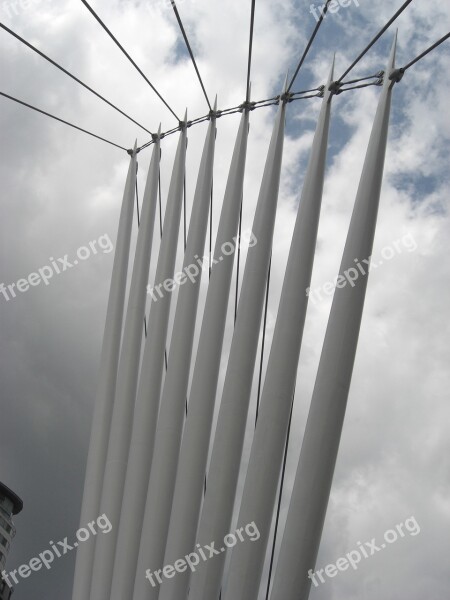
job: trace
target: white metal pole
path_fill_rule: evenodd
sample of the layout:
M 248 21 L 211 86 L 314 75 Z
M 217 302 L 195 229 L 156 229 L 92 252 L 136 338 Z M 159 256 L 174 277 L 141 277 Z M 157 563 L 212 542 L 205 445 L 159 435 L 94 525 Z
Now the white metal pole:
M 125 397 L 134 398 L 136 393 L 137 380 L 142 340 L 142 331 L 146 299 L 146 287 L 150 262 L 158 194 L 158 186 L 160 155 L 160 129 L 155 143 L 149 167 L 142 208 L 140 228 L 138 235 L 135 264 L 140 273 L 139 292 L 134 295 L 134 303 L 130 293 L 129 308 L 135 315 L 133 321 L 135 338 L 133 348 L 128 353 L 129 359 L 133 357 L 133 371 L 130 376 L 134 375 L 133 387 Z M 125 513 L 122 511 L 119 526 L 114 534 L 117 545 L 116 554 L 122 544 L 127 541 L 130 530 L 123 531 L 122 522 Z M 129 491 L 125 485 L 123 503 Z M 113 571 L 113 582 L 116 577 L 116 566 Z
M 237 233 L 243 192 L 249 121 L 248 111 L 246 109 L 242 115 L 235 145 L 222 207 L 213 259 L 217 261 L 213 266 L 206 299 L 188 406 L 188 413 L 183 435 L 176 481 L 164 564 L 170 564 L 189 553 L 194 546 L 202 499 L 205 474 L 210 441 L 220 363 L 233 268 L 234 254 L 224 255 L 222 248 L 231 242 Z M 176 578 L 167 581 L 160 593 L 161 597 L 186 598 L 189 579 L 186 573 L 178 573 Z M 137 572 L 137 577 L 144 577 L 145 573 L 141 570 Z M 151 569 L 152 565 L 142 565 L 143 569 Z M 150 581 L 146 581 L 147 587 L 151 585 Z
M 250 455 L 238 520 L 238 529 L 255 521 L 260 535 L 259 539 L 252 542 L 239 543 L 234 547 L 224 595 L 225 600 L 257 600 L 270 531 L 284 451 L 294 391 L 308 299 L 306 291 L 310 285 L 320 214 L 327 150 L 332 94 L 329 87 L 333 80 L 334 65 L 333 61 L 319 117 L 301 197 L 282 290 L 278 312 L 260 404 L 255 434 Z
M 392 48 L 365 160 L 342 260 L 322 351 L 290 504 L 270 600 L 308 600 L 325 517 L 342 430 L 355 356 L 368 278 L 367 272 L 358 270 L 356 263 L 371 256 L 381 189 L 386 148 L 393 82 L 388 78 L 394 69 L 396 42 L 395 38 Z
M 158 418 L 153 459 L 148 493 L 140 486 L 146 475 L 136 469 L 129 469 L 126 478 L 111 594 L 111 600 L 131 599 L 139 551 L 139 540 L 142 536 L 141 544 L 149 543 L 151 556 L 158 549 L 163 559 L 167 527 L 163 525 L 170 518 L 171 498 L 173 491 L 171 480 L 175 478 L 176 461 L 183 422 L 197 309 L 201 270 L 198 266 L 195 256 L 203 254 L 207 227 L 213 170 L 215 138 L 215 116 L 209 126 L 201 163 L 193 207 L 184 261 L 183 270 L 193 276 L 198 273 L 192 282 L 185 276 L 180 288 L 176 310 L 167 371 L 162 395 L 160 414 Z M 130 456 L 129 466 L 136 460 Z M 146 498 L 148 511 L 144 512 Z
M 111 587 L 116 546 L 133 424 L 133 415 L 141 419 L 140 409 L 148 403 L 148 397 L 154 393 L 154 404 L 158 405 L 170 304 L 170 293 L 166 295 L 161 301 L 153 304 L 150 313 L 148 332 L 145 348 L 135 414 L 135 403 L 146 296 L 146 287 L 148 279 L 149 260 L 139 257 L 135 264 L 130 290 L 129 312 L 124 331 L 124 338 L 119 365 L 117 389 L 116 393 L 102 494 L 101 511 L 106 514 L 113 526 L 108 536 L 97 537 L 90 600 L 109 600 Z M 177 247 L 185 167 L 186 141 L 186 127 L 183 126 L 178 146 L 168 200 L 157 270 L 156 281 L 162 283 L 173 275 Z M 138 313 L 135 308 L 138 297 L 143 311 Z M 153 347 L 157 353 L 151 365 L 149 362 Z M 154 426 L 146 422 L 147 427 Z
M 115 394 L 117 369 L 119 358 L 127 275 L 134 207 L 136 172 L 136 143 L 130 161 L 120 216 L 105 325 L 97 392 L 95 401 L 85 479 L 80 521 L 80 527 L 84 527 L 99 516 L 102 485 L 107 453 L 109 434 Z M 93 559 L 95 550 L 95 538 L 93 537 L 79 546 L 77 552 L 72 600 L 86 600 L 89 596 L 92 574 Z
M 281 99 L 270 144 L 253 224 L 253 233 L 258 243 L 248 251 L 236 321 L 230 352 L 208 474 L 205 498 L 200 520 L 197 542 L 203 545 L 214 542 L 220 550 L 224 545 L 224 537 L 230 530 L 243 448 L 250 396 L 259 337 L 265 290 L 271 253 L 279 187 L 283 148 L 285 119 L 285 103 Z M 218 598 L 222 581 L 226 552 L 224 551 L 206 561 L 201 562 L 192 576 L 190 594 L 196 600 L 210 600 Z

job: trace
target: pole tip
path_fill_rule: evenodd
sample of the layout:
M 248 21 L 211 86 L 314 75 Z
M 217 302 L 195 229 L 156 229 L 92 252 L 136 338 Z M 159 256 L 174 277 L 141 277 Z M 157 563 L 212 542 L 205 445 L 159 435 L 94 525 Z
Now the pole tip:
M 387 67 L 385 72 L 386 74 L 384 80 L 384 84 L 391 86 L 392 84 L 391 78 L 391 74 L 395 71 L 395 64 L 396 54 L 398 35 L 398 29 L 396 29 L 391 47 L 390 54 Z
M 286 74 L 282 90 L 282 94 L 285 94 L 287 91 L 288 82 L 289 70 Z
M 398 28 L 397 28 L 394 35 L 391 48 L 390 57 L 390 61 L 392 65 L 392 68 L 394 68 L 395 64 L 396 51 L 397 47 L 398 35 Z
M 333 54 L 331 69 L 330 70 L 328 81 L 328 85 L 329 84 L 334 80 L 334 74 L 336 58 L 336 53 Z
M 136 138 L 134 145 L 134 147 L 126 150 L 127 154 L 133 158 L 135 158 L 140 150 L 137 149 L 137 140 Z

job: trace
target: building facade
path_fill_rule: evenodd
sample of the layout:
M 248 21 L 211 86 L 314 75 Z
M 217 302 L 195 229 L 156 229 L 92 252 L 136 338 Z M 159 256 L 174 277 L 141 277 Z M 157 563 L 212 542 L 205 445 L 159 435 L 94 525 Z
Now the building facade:
M 16 514 L 20 513 L 23 507 L 23 502 L 15 493 L 2 483 L 0 481 L 0 573 L 4 570 L 7 556 L 9 552 L 12 540 L 14 538 L 16 531 L 12 518 Z M 0 600 L 8 600 L 12 594 L 12 590 L 3 579 L 0 579 Z

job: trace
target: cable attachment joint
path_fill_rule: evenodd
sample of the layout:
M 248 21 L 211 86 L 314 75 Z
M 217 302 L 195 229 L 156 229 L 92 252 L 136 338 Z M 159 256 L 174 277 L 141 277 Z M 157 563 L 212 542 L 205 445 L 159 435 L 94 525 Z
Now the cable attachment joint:
M 317 97 L 323 98 L 325 93 L 325 85 L 322 85 L 317 88 Z
M 389 78 L 389 80 L 394 81 L 392 82 L 397 83 L 401 81 L 405 73 L 405 69 L 403 68 L 397 68 L 399 69 L 395 69 L 390 73 Z
M 294 94 L 290 92 L 285 92 L 279 96 L 279 100 L 285 104 L 292 102 L 294 98 L 293 99 Z
M 182 131 L 187 128 L 191 127 L 192 123 L 192 121 L 179 121 L 179 130 Z
M 243 112 L 245 110 L 251 111 L 255 109 L 256 103 L 254 102 L 248 101 L 244 101 L 239 107 L 239 112 Z
M 333 81 L 328 88 L 331 93 L 337 95 L 341 94 L 343 90 L 342 89 L 342 82 L 338 81 Z
M 223 111 L 219 110 L 214 111 L 212 108 L 209 112 L 208 116 L 208 120 L 210 120 L 214 118 L 216 119 L 221 117 L 222 116 L 222 112 Z
M 376 81 L 374 83 L 375 86 L 382 86 L 384 83 L 385 73 L 384 71 L 380 71 L 374 76 L 377 77 Z

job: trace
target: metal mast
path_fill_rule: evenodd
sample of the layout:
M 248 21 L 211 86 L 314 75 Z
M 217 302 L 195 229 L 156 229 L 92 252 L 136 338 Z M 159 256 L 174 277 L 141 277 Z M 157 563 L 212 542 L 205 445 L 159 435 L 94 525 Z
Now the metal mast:
M 234 548 L 226 587 L 225 600 L 253 600 L 257 599 L 274 509 L 295 385 L 308 299 L 305 291 L 310 285 L 319 221 L 323 189 L 332 96 L 329 85 L 333 82 L 334 65 L 333 61 L 319 117 L 301 197 L 287 265 L 262 395 L 254 439 L 252 445 L 238 521 L 239 528 L 255 521 L 261 537 L 251 543 L 240 543 Z
M 157 598 L 159 590 L 150 586 L 145 576 L 146 569 L 153 564 L 157 569 L 163 561 L 172 504 L 172 500 L 185 414 L 185 406 L 189 377 L 202 269 L 196 261 L 204 252 L 212 187 L 216 128 L 216 118 L 212 116 L 207 132 L 194 199 L 183 265 L 184 281 L 180 289 L 176 309 L 168 363 L 168 368 L 163 389 L 154 445 L 154 449 L 144 513 L 140 513 L 139 526 L 142 531 L 139 545 L 131 550 L 128 544 L 123 544 L 122 555 L 117 555 L 115 578 L 117 589 L 113 589 L 111 600 L 121 600 L 130 596 L 135 581 L 134 598 Z M 122 561 L 128 561 L 129 568 L 126 574 L 121 565 Z M 129 506 L 124 504 L 124 514 L 130 514 Z M 126 519 L 137 521 L 136 516 L 130 516 Z M 130 494 L 136 493 L 131 489 Z
M 149 260 L 155 221 L 155 217 L 158 195 L 158 188 L 160 157 L 160 130 L 155 143 L 149 168 L 143 202 L 143 206 L 140 229 L 145 237 L 146 255 Z M 134 546 L 127 544 L 133 537 L 133 524 L 131 520 L 137 512 L 132 502 L 138 503 L 142 501 L 129 484 L 127 475 L 123 495 L 122 506 L 129 506 L 129 511 L 122 511 L 117 531 L 116 563 L 113 573 L 113 581 L 111 594 L 115 593 L 117 581 L 117 557 L 121 556 L 121 569 L 126 569 L 129 560 L 133 555 Z M 143 307 L 140 307 L 139 329 L 138 335 L 140 340 L 142 337 Z M 149 263 L 146 259 L 143 277 L 144 282 L 148 280 Z M 125 543 L 128 550 L 125 556 L 122 555 L 122 548 Z M 146 292 L 144 283 L 144 293 L 139 299 L 143 298 L 145 307 Z M 134 401 L 136 391 L 135 387 L 132 397 Z M 138 531 L 141 523 L 137 523 Z M 138 376 L 136 372 L 136 380 Z
M 102 494 L 101 511 L 106 513 L 112 524 L 111 536 L 103 536 L 97 538 L 90 600 L 109 600 L 120 516 L 126 476 L 135 468 L 134 453 L 142 438 L 133 431 L 133 415 L 139 422 L 139 428 L 144 427 L 149 438 L 148 429 L 154 429 L 159 399 L 171 295 L 167 294 L 159 301 L 152 304 L 149 320 L 148 335 L 145 346 L 136 409 L 135 400 L 138 377 L 139 357 L 137 351 L 138 339 L 142 340 L 144 312 L 138 316 L 134 307 L 134 296 L 143 297 L 145 307 L 148 267 L 136 270 L 136 281 L 131 282 L 130 295 L 129 334 L 126 323 L 118 374 L 118 382 Z M 156 282 L 162 283 L 173 276 L 181 211 L 186 149 L 186 127 L 182 126 L 169 193 L 156 277 Z M 148 468 L 148 452 L 143 455 L 144 471 Z M 127 465 L 131 441 L 130 460 Z
M 217 386 L 235 253 L 225 256 L 222 249 L 225 244 L 230 244 L 237 233 L 240 209 L 242 200 L 249 124 L 249 115 L 246 109 L 242 115 L 233 153 L 218 229 L 213 259 L 217 261 L 213 266 L 208 289 L 192 383 L 188 406 L 188 413 L 182 440 L 164 563 L 169 564 L 192 551 L 194 546 L 203 494 L 205 476 L 211 433 Z M 175 579 L 165 581 L 160 591 L 160 598 L 185 598 L 188 590 L 189 580 L 187 573 L 178 573 Z M 143 573 L 139 573 L 138 577 L 144 577 Z M 147 587 L 151 584 L 146 580 Z
M 253 233 L 257 241 L 256 245 L 250 249 L 247 258 L 234 333 L 232 341 L 208 476 L 206 494 L 201 516 L 197 541 L 203 545 L 215 540 L 221 542 L 230 528 L 243 447 L 253 375 L 262 315 L 265 289 L 270 261 L 279 187 L 284 138 L 285 110 L 285 101 L 281 98 L 271 139 L 253 225 Z M 222 553 L 201 564 L 192 577 L 190 594 L 197 600 L 210 600 L 219 596 L 226 554 Z
M 270 600 L 308 600 L 311 583 L 310 576 L 315 565 L 328 502 L 346 408 L 363 309 L 368 277 L 355 268 L 355 260 L 371 257 L 381 188 L 386 148 L 393 82 L 389 76 L 394 71 L 396 43 L 395 37 L 387 67 L 383 86 L 365 160 L 342 260 L 318 370 L 287 519 Z M 351 286 L 344 278 L 344 273 L 352 274 L 354 279 Z
M 105 325 L 98 385 L 95 402 L 91 431 L 80 520 L 80 528 L 85 526 L 100 515 L 100 503 L 104 470 L 116 387 L 123 319 L 127 275 L 134 207 L 135 186 L 137 165 L 135 145 L 131 156 L 121 209 Z M 72 600 L 86 600 L 89 596 L 95 547 L 95 538 L 93 537 L 79 546 L 77 552 Z

